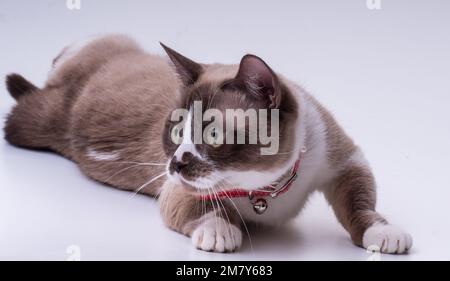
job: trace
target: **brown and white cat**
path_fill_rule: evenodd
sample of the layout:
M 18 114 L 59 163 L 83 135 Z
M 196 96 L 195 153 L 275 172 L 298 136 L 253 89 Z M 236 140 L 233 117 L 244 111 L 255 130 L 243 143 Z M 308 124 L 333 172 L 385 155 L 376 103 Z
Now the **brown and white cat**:
M 7 89 L 18 102 L 8 116 L 4 130 L 6 140 L 15 146 L 52 150 L 76 162 L 84 173 L 91 178 L 115 187 L 159 197 L 161 213 L 166 224 L 172 229 L 191 237 L 195 246 L 202 250 L 222 252 L 233 251 L 242 244 L 242 221 L 270 225 L 278 225 L 296 216 L 302 208 L 309 194 L 316 190 L 324 193 L 340 222 L 349 233 L 354 243 L 362 247 L 376 246 L 384 253 L 406 253 L 412 244 L 411 236 L 397 227 L 390 224 L 375 211 L 375 181 L 368 164 L 360 150 L 338 125 L 329 112 L 299 86 L 273 71 L 264 61 L 253 55 L 244 56 L 239 65 L 199 64 L 162 45 L 172 62 L 156 55 L 147 54 L 131 39 L 122 35 L 112 35 L 96 39 L 80 46 L 68 46 L 55 58 L 51 72 L 44 87 L 38 88 L 18 74 L 12 74 L 7 77 Z M 224 144 L 192 143 L 194 119 L 191 108 L 196 101 L 222 112 L 228 109 L 277 109 L 279 114 L 279 141 L 277 154 L 262 155 L 259 150 L 267 144 Z M 184 107 L 189 113 L 178 134 L 184 141 L 176 145 L 172 137 L 176 125 L 169 117 L 174 110 Z M 268 186 L 274 187 L 267 197 L 261 188 Z

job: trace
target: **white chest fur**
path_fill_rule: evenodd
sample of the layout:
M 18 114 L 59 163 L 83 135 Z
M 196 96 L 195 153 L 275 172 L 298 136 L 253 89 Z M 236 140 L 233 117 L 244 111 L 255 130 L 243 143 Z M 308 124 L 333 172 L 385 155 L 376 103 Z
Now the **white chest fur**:
M 304 97 L 303 93 L 299 93 L 297 97 L 301 99 L 302 108 L 301 106 L 302 113 L 297 127 L 299 142 L 302 142 L 307 150 L 302 156 L 297 178 L 288 191 L 275 198 L 264 198 L 267 202 L 267 210 L 262 214 L 257 214 L 253 209 L 252 203 L 249 198 L 237 198 L 228 204 L 233 208 L 237 208 L 244 221 L 249 221 L 269 225 L 279 225 L 296 216 L 302 209 L 309 195 L 314 191 L 322 188 L 329 181 L 333 174 L 327 162 L 326 129 L 319 113 L 313 104 Z M 304 141 L 301 141 L 303 137 Z

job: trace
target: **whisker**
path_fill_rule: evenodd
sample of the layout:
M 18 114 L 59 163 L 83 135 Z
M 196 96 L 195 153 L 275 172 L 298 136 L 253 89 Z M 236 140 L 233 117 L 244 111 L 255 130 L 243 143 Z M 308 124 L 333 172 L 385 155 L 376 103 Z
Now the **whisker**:
M 149 162 L 143 162 L 127 161 L 123 161 L 119 162 L 113 162 L 111 163 L 124 164 L 133 164 L 147 166 L 164 166 L 168 164 L 166 163 Z
M 140 166 L 139 164 L 134 164 L 134 165 L 124 168 L 115 173 L 109 177 L 105 180 L 104 181 L 104 182 L 108 182 L 111 179 L 119 174 L 124 172 L 132 168 Z
M 218 228 L 217 216 L 215 215 L 216 211 L 215 209 L 214 202 L 211 202 L 212 204 L 214 217 L 216 229 Z M 212 198 L 210 189 L 209 188 L 207 189 L 210 199 L 211 197 L 211 201 L 213 201 L 213 198 Z
M 205 215 L 206 213 L 206 200 L 202 195 L 201 199 L 202 203 L 202 209 L 201 216 Z
M 105 178 L 104 182 L 108 182 L 111 179 L 119 174 L 124 172 L 130 169 L 135 167 L 146 166 L 163 166 L 167 165 L 163 163 L 149 162 L 145 162 L 127 161 L 116 161 L 110 163 L 117 164 L 133 164 L 133 165 L 126 167 L 118 171 L 106 179 Z
M 228 215 L 227 210 L 222 201 L 223 200 L 218 199 L 218 201 L 222 206 L 222 208 L 227 219 L 228 223 L 227 229 L 230 236 L 233 240 L 233 243 L 236 244 L 236 243 L 233 233 L 232 235 L 231 226 L 231 221 Z M 216 199 L 218 196 L 219 195 L 216 195 Z M 214 187 L 212 187 L 213 189 L 214 191 Z
M 166 175 L 166 172 L 163 173 L 158 175 L 154 177 L 150 180 L 142 185 L 137 189 L 136 189 L 131 197 L 132 198 L 144 188 L 156 180 Z
M 153 199 L 157 199 L 160 195 L 162 191 L 162 188 L 161 188 L 155 193 L 156 194 L 152 196 Z
M 219 186 L 218 186 L 224 193 L 227 198 L 232 204 L 236 210 L 243 224 L 247 235 L 249 239 L 249 242 L 250 246 L 252 252 L 253 250 L 253 244 L 251 238 L 250 233 L 248 229 L 247 225 L 241 213 L 238 208 L 234 202 L 226 193 L 224 189 Z M 231 184 L 227 179 L 223 178 L 222 177 L 222 181 L 225 181 Z M 225 187 L 224 185 L 223 187 Z

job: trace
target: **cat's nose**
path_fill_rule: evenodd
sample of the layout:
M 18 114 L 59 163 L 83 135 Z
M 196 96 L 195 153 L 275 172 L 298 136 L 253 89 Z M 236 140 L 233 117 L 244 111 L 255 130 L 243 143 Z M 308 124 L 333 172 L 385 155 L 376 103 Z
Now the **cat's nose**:
M 170 167 L 172 171 L 177 171 L 175 172 L 180 173 L 184 167 L 188 166 L 188 163 L 183 161 L 177 161 L 175 157 L 171 160 Z
M 173 163 L 174 167 L 174 170 L 178 173 L 180 173 L 182 169 L 186 167 L 187 165 L 186 163 L 180 162 L 175 162 Z

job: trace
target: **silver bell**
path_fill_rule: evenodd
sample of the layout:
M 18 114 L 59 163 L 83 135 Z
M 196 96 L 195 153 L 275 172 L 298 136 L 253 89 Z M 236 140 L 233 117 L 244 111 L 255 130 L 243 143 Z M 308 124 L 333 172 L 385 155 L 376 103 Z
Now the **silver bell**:
M 255 212 L 255 213 L 260 215 L 264 213 L 266 210 L 268 206 L 266 199 L 260 198 L 253 203 L 253 209 Z

